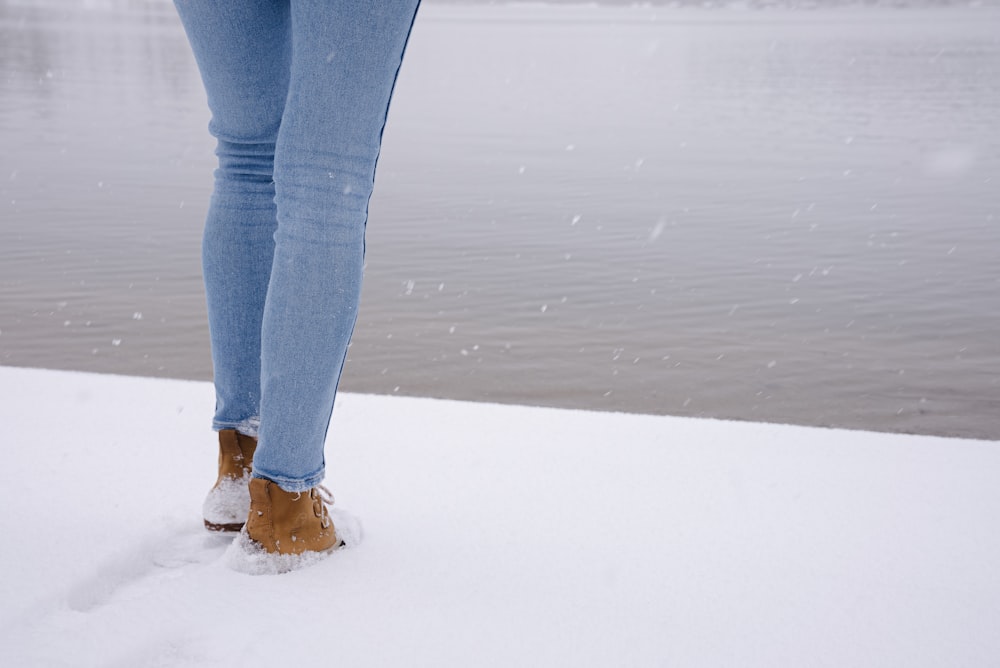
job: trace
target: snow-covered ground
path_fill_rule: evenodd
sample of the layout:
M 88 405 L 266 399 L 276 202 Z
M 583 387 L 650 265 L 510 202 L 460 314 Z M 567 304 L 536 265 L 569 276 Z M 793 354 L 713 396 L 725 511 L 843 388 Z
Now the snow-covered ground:
M 0 367 L 0 436 L 6 469 L 0 557 L 0 645 L 5 666 L 129 666 L 326 665 L 349 666 L 997 666 L 1000 658 L 1000 443 L 757 424 L 544 409 L 394 397 L 341 394 L 328 444 L 329 477 L 338 505 L 360 516 L 366 533 L 362 543 L 304 571 L 255 578 L 230 571 L 223 558 L 229 539 L 203 531 L 199 512 L 204 492 L 214 479 L 215 442 L 208 428 L 213 391 L 207 384 Z

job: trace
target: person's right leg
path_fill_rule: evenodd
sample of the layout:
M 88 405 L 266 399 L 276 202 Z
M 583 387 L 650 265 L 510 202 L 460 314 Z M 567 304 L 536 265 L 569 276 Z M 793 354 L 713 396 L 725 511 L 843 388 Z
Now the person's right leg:
M 340 375 L 357 314 L 361 285 L 368 206 L 389 105 L 419 0 L 292 0 L 292 59 L 289 92 L 276 147 L 274 171 L 278 222 L 273 268 L 262 323 L 262 382 L 260 436 L 253 476 L 271 481 L 287 492 L 307 492 L 322 481 L 325 473 L 324 445 Z

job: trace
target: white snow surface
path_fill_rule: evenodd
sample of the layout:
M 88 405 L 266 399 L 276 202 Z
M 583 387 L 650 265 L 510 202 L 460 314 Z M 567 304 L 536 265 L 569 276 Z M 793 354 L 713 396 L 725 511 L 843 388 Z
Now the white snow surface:
M 408 398 L 340 394 L 328 443 L 328 488 L 364 525 L 364 541 L 303 569 L 280 575 L 251 576 L 232 570 L 224 557 L 232 538 L 203 530 L 201 502 L 215 478 L 217 440 L 209 428 L 214 393 L 208 383 L 0 367 L 0 437 L 6 469 L 0 557 L 0 641 L 4 666 L 220 666 L 257 665 L 434 666 L 997 666 L 1000 657 L 1000 443 L 681 418 L 599 413 Z

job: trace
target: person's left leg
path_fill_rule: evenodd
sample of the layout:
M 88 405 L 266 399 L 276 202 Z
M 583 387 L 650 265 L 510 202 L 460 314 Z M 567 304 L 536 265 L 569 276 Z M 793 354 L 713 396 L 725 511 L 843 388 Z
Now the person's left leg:
M 277 219 L 274 179 L 274 155 L 288 91 L 291 65 L 291 17 L 289 0 L 228 0 L 222 3 L 199 0 L 174 0 L 197 62 L 212 115 L 208 130 L 217 140 L 218 167 L 204 233 L 202 254 L 216 394 L 213 428 L 255 436 L 259 421 L 260 401 L 260 335 L 265 299 L 270 279 Z
M 260 340 L 265 298 L 270 280 L 277 218 L 273 177 L 275 146 L 286 100 L 291 66 L 291 16 L 289 0 L 228 0 L 224 2 L 174 0 L 189 40 L 204 84 L 212 117 L 209 128 L 217 143 L 218 168 L 203 237 L 203 266 L 216 395 L 213 428 L 219 432 L 219 464 L 217 481 L 208 494 L 203 507 L 205 526 L 214 531 L 238 530 L 245 523 L 250 502 L 248 488 L 260 411 Z

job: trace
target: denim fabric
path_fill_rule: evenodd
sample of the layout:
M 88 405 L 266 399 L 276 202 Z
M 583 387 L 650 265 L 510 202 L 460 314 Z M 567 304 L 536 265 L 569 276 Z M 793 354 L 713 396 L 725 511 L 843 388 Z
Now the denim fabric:
M 233 428 L 259 438 L 253 474 L 275 482 L 288 491 L 304 491 L 319 483 L 325 474 L 324 445 L 343 363 L 356 318 L 361 286 L 367 213 L 387 110 L 420 0 L 174 0 L 200 70 L 212 116 L 208 131 L 217 139 L 218 168 L 203 240 L 203 260 L 217 401 L 213 428 Z

